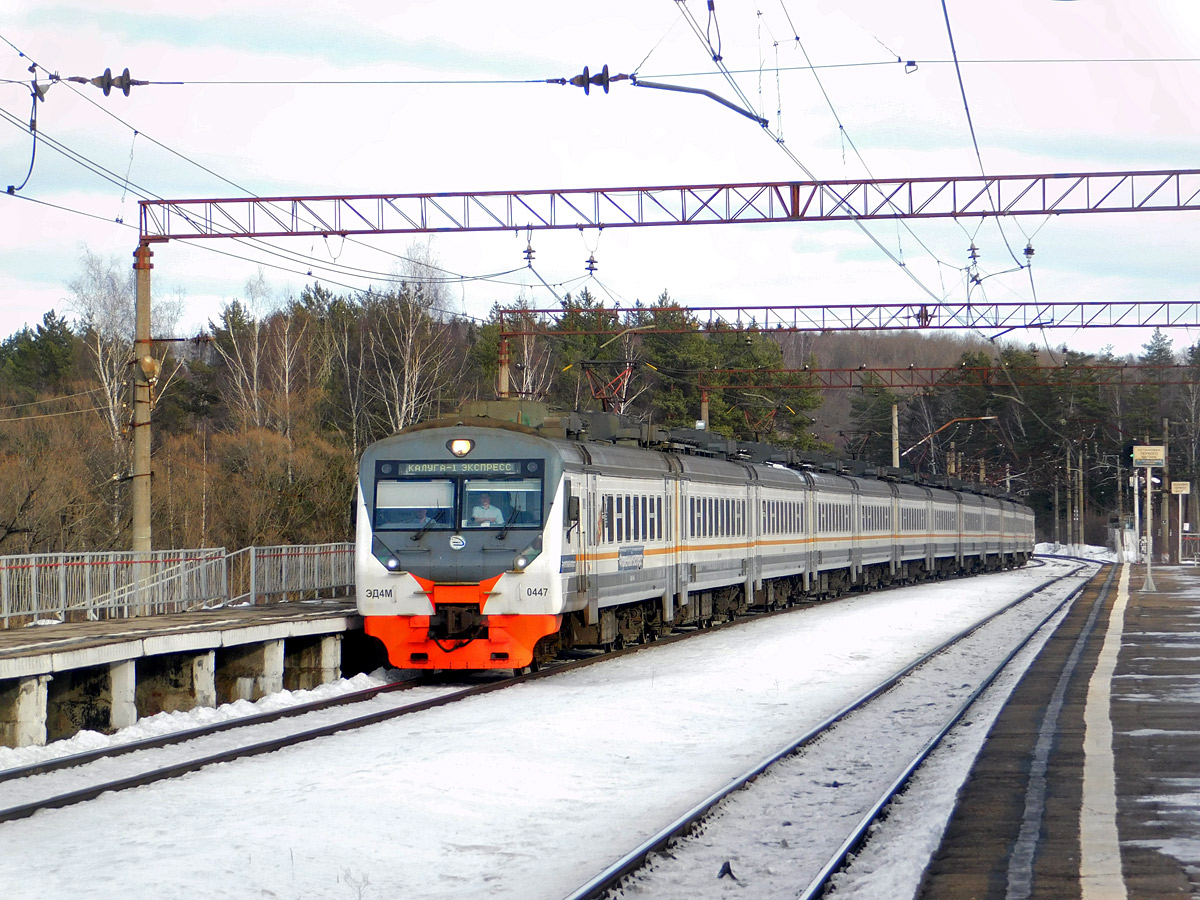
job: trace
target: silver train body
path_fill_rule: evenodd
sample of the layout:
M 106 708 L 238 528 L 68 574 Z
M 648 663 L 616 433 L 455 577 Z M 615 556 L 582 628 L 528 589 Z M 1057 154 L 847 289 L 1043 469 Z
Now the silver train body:
M 704 624 L 748 609 L 830 597 L 851 590 L 1002 569 L 1024 564 L 1033 553 L 1034 525 L 1032 511 L 1011 498 L 774 464 L 764 464 L 542 436 L 533 429 L 497 420 L 468 418 L 420 425 L 371 445 L 361 458 L 357 521 L 357 592 L 367 631 L 385 642 L 392 665 L 407 668 L 521 668 L 573 645 L 614 645 L 650 637 L 683 623 Z

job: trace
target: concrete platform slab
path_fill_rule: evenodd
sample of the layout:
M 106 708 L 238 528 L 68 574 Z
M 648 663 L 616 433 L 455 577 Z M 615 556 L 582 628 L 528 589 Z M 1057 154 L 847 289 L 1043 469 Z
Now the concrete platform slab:
M 1156 592 L 1140 593 L 1144 575 L 1139 566 L 1122 573 L 1129 588 L 1118 604 L 1119 568 L 1105 593 L 1108 569 L 1093 580 L 1019 684 L 998 719 L 961 793 L 954 816 L 927 871 L 919 896 L 923 900 L 982 900 L 1135 898 L 1200 897 L 1200 570 L 1188 567 L 1155 567 Z M 1105 833 L 1104 814 L 1092 794 L 1096 781 L 1085 783 L 1085 764 L 1093 779 L 1109 782 L 1115 789 L 1115 808 L 1110 813 L 1113 852 L 1097 850 L 1097 835 Z M 1102 656 L 1115 653 L 1108 670 Z

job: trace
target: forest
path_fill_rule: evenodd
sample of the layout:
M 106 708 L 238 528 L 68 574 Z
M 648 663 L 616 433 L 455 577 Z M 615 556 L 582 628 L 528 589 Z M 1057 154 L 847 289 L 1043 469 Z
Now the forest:
M 184 299 L 155 297 L 153 332 L 161 368 L 153 388 L 153 536 L 155 548 L 227 547 L 349 540 L 356 459 L 367 444 L 413 423 L 453 413 L 462 401 L 495 397 L 504 308 L 513 392 L 566 408 L 610 408 L 658 425 L 694 427 L 707 393 L 710 430 L 727 436 L 792 446 L 807 452 L 891 465 L 891 406 L 897 405 L 903 464 L 925 475 L 983 480 L 1019 495 L 1037 511 L 1040 539 L 1068 539 L 1068 523 L 1090 543 L 1102 544 L 1117 514 L 1129 515 L 1129 447 L 1134 443 L 1169 443 L 1171 480 L 1196 480 L 1200 466 L 1200 344 L 1178 349 L 1160 331 L 1135 355 L 1098 354 L 948 333 L 765 333 L 700 319 L 666 291 L 618 316 L 587 287 L 547 303 L 558 311 L 548 329 L 527 298 L 498 299 L 486 321 L 455 313 L 443 285 L 431 277 L 428 247 L 384 289 L 340 293 L 314 281 L 295 296 L 279 296 L 261 270 L 198 337 L 174 338 Z M 84 249 L 64 307 L 0 343 L 0 554 L 129 549 L 130 377 L 133 360 L 134 281 L 128 264 Z M 916 366 L 955 370 L 923 390 L 892 389 L 866 369 Z M 822 391 L 805 378 L 804 369 L 863 369 L 854 388 Z

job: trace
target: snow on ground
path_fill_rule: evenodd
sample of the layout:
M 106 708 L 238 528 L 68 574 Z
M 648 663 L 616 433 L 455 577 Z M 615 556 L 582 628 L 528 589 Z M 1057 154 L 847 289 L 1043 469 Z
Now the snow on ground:
M 187 711 L 164 712 L 141 719 L 133 725 L 109 735 L 93 731 L 82 731 L 71 737 L 42 747 L 0 748 L 0 770 L 15 768 L 116 745 L 120 745 L 260 713 L 270 712 L 378 686 L 397 680 L 399 673 L 394 670 L 379 669 L 369 675 L 361 674 L 307 690 L 278 692 L 253 702 L 242 700 L 212 708 L 202 707 Z
M 1035 555 L 1042 556 L 1061 556 L 1074 557 L 1094 560 L 1100 562 L 1114 563 L 1118 561 L 1118 554 L 1112 549 L 1093 545 L 1046 543 L 1037 543 L 1035 547 Z
M 176 780 L 109 795 L 87 804 L 0 825 L 0 878 L 5 899 L 79 897 L 148 900 L 174 896 L 348 898 L 560 898 L 634 844 L 909 660 L 1072 564 L 1051 559 L 1044 567 L 850 597 L 648 651 L 252 759 L 218 765 Z

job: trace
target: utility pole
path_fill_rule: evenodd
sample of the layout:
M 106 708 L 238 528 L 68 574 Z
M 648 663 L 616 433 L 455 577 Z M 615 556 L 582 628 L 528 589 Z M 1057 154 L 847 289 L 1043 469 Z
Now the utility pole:
M 898 427 L 898 405 L 894 402 L 891 407 L 892 449 L 892 468 L 899 468 L 900 464 L 899 432 Z
M 1169 448 L 1168 437 L 1169 421 L 1167 417 L 1163 417 L 1162 421 L 1163 427 L 1162 443 L 1163 447 L 1163 459 L 1160 490 L 1163 498 L 1161 505 L 1161 543 L 1163 555 L 1163 561 L 1169 564 L 1171 560 L 1171 543 L 1169 539 L 1170 524 L 1169 509 L 1169 504 L 1166 499 L 1169 495 Z
M 148 242 L 142 241 L 135 253 L 136 291 L 134 362 L 132 369 L 134 401 L 133 419 L 132 524 L 132 550 L 147 552 L 152 549 L 151 524 L 151 386 L 157 375 L 152 350 L 151 329 L 150 274 L 152 253 Z

